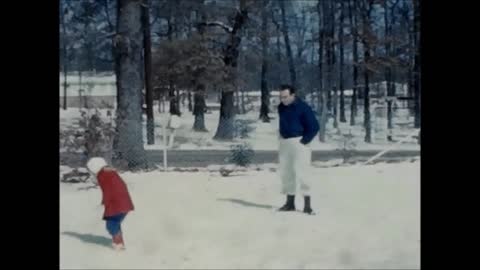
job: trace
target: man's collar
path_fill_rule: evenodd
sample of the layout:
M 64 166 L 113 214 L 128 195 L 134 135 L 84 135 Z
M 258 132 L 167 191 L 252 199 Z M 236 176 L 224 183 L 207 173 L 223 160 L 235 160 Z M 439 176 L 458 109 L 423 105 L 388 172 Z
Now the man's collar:
M 299 102 L 299 98 L 295 96 L 294 101 L 290 104 L 293 105 L 298 105 L 300 101 Z

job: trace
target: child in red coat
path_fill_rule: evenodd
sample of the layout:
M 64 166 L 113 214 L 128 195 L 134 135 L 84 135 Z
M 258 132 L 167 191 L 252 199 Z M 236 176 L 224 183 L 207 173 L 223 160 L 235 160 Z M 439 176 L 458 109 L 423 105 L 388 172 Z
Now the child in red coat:
M 105 208 L 103 218 L 106 222 L 106 227 L 112 238 L 112 245 L 115 250 L 125 249 L 124 243 L 122 235 L 121 224 L 128 212 L 134 210 L 133 204 L 126 185 L 115 169 L 109 167 L 104 159 L 99 157 L 93 157 L 87 163 L 87 168 L 95 175 L 102 192 L 102 203 Z

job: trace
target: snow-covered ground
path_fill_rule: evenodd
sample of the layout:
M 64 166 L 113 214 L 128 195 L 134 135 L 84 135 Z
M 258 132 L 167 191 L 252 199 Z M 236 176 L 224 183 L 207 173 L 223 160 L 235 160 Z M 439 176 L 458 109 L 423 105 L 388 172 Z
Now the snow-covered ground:
M 101 192 L 97 189 L 83 189 L 89 184 L 60 184 L 60 268 L 68 269 L 240 269 L 420 269 L 420 161 L 412 162 L 343 167 L 315 168 L 311 175 L 316 179 L 312 191 L 312 206 L 318 215 L 308 216 L 300 212 L 279 213 L 273 210 L 283 204 L 284 198 L 279 192 L 279 182 L 277 174 L 268 170 L 239 172 L 230 177 L 222 177 L 216 172 L 201 171 L 193 173 L 163 172 L 126 173 L 122 174 L 129 187 L 136 209 L 126 219 L 123 225 L 124 236 L 127 248 L 124 252 L 115 252 L 109 248 L 110 240 L 102 220 Z M 297 209 L 303 207 L 303 198 L 296 198 Z
M 234 142 L 222 142 L 213 140 L 219 120 L 219 112 L 215 111 L 205 115 L 205 125 L 209 132 L 194 132 L 192 129 L 194 121 L 194 116 L 184 108 L 181 120 L 182 125 L 177 131 L 174 145 L 174 149 L 190 150 L 223 149 L 229 149 L 233 143 L 246 142 L 250 143 L 255 150 L 276 150 L 278 147 L 278 118 L 275 112 L 271 114 L 272 119 L 270 123 L 264 123 L 258 120 L 258 110 L 253 111 L 243 115 L 237 115 L 236 119 L 246 120 L 251 122 L 251 127 L 254 129 L 247 139 L 235 139 Z M 312 149 L 317 150 L 331 150 L 338 149 L 342 143 L 343 137 L 341 134 L 346 134 L 351 133 L 355 136 L 353 140 L 356 144 L 356 150 L 381 150 L 390 147 L 392 143 L 384 142 L 376 142 L 369 144 L 364 142 L 365 132 L 363 126 L 363 118 L 361 114 L 360 116 L 356 118 L 357 125 L 352 127 L 347 123 L 339 123 L 339 130 L 334 129 L 332 121 L 329 121 L 327 127 L 327 143 L 321 143 L 317 140 L 312 141 Z M 413 118 L 406 115 L 398 115 L 395 119 L 396 124 L 393 131 L 394 139 L 399 140 L 413 131 Z M 155 145 L 149 145 L 145 144 L 145 149 L 163 149 L 162 125 L 167 121 L 168 115 L 164 113 L 159 113 L 155 106 L 154 115 L 156 125 L 155 134 Z M 67 128 L 76 124 L 80 116 L 79 109 L 75 108 L 70 108 L 65 111 L 60 108 L 60 125 L 61 129 Z M 400 149 L 413 150 L 419 150 L 420 146 L 415 138 L 411 138 L 397 147 Z M 100 109 L 102 115 L 106 120 L 106 109 Z M 146 143 L 146 135 L 144 131 L 144 140 Z

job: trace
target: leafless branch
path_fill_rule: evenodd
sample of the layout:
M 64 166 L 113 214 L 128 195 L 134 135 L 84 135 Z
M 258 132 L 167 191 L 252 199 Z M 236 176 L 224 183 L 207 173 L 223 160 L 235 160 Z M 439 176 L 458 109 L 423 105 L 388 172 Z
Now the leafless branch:
M 214 21 L 212 22 L 203 22 L 198 25 L 203 26 L 218 26 L 225 30 L 228 33 L 232 33 L 233 29 L 233 28 L 219 21 Z

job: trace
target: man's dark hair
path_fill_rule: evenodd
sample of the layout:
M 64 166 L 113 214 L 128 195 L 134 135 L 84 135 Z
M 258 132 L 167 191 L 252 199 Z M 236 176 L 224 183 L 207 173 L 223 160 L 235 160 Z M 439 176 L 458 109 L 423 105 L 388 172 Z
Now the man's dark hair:
M 291 85 L 286 84 L 282 84 L 281 86 L 280 84 L 280 88 L 279 86 L 280 91 L 287 90 L 289 90 L 290 94 L 294 94 L 296 91 L 296 89 Z

